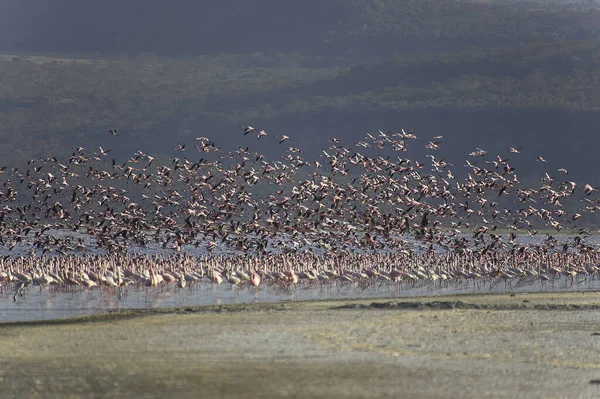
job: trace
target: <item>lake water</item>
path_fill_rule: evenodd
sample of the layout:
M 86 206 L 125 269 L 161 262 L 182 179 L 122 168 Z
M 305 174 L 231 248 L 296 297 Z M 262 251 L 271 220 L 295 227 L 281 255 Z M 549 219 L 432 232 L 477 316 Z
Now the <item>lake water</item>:
M 102 313 L 126 309 L 143 309 L 209 305 L 300 300 L 354 298 L 406 297 L 476 293 L 503 292 L 507 291 L 518 292 L 600 290 L 600 280 L 592 279 L 582 282 L 568 280 L 561 275 L 561 279 L 543 283 L 536 279 L 520 285 L 514 280 L 512 286 L 506 286 L 503 280 L 490 287 L 490 282 L 453 282 L 447 285 L 418 283 L 417 285 L 403 284 L 401 290 L 392 285 L 371 287 L 367 289 L 346 286 L 328 287 L 319 286 L 310 288 L 302 286 L 293 291 L 284 290 L 280 288 L 263 285 L 258 293 L 246 288 L 235 291 L 226 282 L 218 287 L 208 282 L 198 284 L 192 289 L 161 289 L 157 295 L 154 287 L 148 295 L 145 288 L 128 287 L 125 295 L 119 300 L 116 294 L 109 295 L 95 288 L 90 296 L 87 291 L 49 293 L 45 288 L 39 294 L 39 287 L 32 287 L 23 297 L 17 296 L 14 302 L 14 283 L 0 287 L 0 322 L 58 319 Z M 144 248 L 136 248 L 133 252 L 149 255 L 176 253 L 164 249 L 158 245 L 151 245 Z M 28 254 L 31 247 L 26 245 L 17 245 L 12 251 L 0 250 L 0 256 L 6 255 L 15 256 Z M 540 244 L 545 236 L 532 237 L 521 235 L 516 241 L 524 245 Z M 67 234 L 82 239 L 93 249 L 93 240 L 84 234 L 53 231 L 52 233 L 60 236 Z M 181 251 L 194 256 L 206 255 L 206 251 L 195 247 L 186 247 Z M 565 235 L 557 235 L 558 246 L 566 242 L 572 242 L 573 237 Z M 600 246 L 600 236 L 592 236 L 586 239 L 589 245 Z
M 364 289 L 352 286 L 312 287 L 299 286 L 296 290 L 285 290 L 278 287 L 262 286 L 259 292 L 246 288 L 234 290 L 227 284 L 217 286 L 208 282 L 197 284 L 193 289 L 161 288 L 158 293 L 153 287 L 148 293 L 145 288 L 128 287 L 121 299 L 114 293 L 108 295 L 106 291 L 93 290 L 91 294 L 86 291 L 68 292 L 50 292 L 45 289 L 40 293 L 39 287 L 33 287 L 22 297 L 18 296 L 13 301 L 14 291 L 12 285 L 4 286 L 0 299 L 0 322 L 57 319 L 103 313 L 127 309 L 145 309 L 226 304 L 325 299 L 400 297 L 435 296 L 476 293 L 559 291 L 591 291 L 600 290 L 600 280 L 574 281 L 563 277 L 543 284 L 538 280 L 518 285 L 516 280 L 512 282 L 512 286 L 506 286 L 503 280 L 491 286 L 489 282 L 465 281 L 446 285 L 434 284 L 416 286 L 403 284 L 401 289 L 393 285 L 387 286 L 374 286 Z

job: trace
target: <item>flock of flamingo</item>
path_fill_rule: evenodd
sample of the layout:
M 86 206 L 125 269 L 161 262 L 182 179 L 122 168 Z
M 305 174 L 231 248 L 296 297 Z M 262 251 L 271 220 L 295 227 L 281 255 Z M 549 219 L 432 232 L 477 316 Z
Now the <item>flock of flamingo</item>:
M 362 289 L 401 288 L 405 285 L 431 287 L 455 284 L 518 285 L 564 279 L 571 284 L 594 280 L 600 269 L 600 254 L 582 222 L 600 208 L 597 190 L 588 183 L 568 180 L 568 172 L 562 167 L 544 173 L 534 187 L 526 187 L 518 178 L 514 161 L 478 148 L 467 154 L 464 167 L 458 168 L 438 155 L 444 140 L 440 135 L 420 148 L 427 153 L 419 160 L 408 158 L 408 149 L 419 144 L 415 133 L 407 131 L 368 133 L 364 139 L 348 147 L 333 137 L 317 160 L 307 160 L 287 135 L 278 136 L 244 125 L 239 138 L 259 145 L 271 139 L 271 146 L 281 151 L 274 161 L 249 146 L 227 152 L 205 137 L 197 138 L 194 146 L 177 145 L 177 157 L 154 156 L 139 150 L 124 162 L 113 159 L 104 147 L 89 151 L 79 146 L 69 156 L 32 159 L 25 166 L 0 168 L 0 245 L 6 255 L 0 260 L 0 293 L 9 292 L 15 301 L 35 286 L 55 292 L 102 289 L 120 293 L 129 286 L 160 290 L 165 287 L 192 288 L 202 283 L 260 290 L 265 284 L 292 290 L 300 285 Z M 111 128 L 107 141 L 117 144 L 121 134 Z M 511 155 L 522 158 L 521 149 L 510 147 Z M 552 165 L 540 155 L 530 160 Z M 550 232 L 562 232 L 555 239 Z

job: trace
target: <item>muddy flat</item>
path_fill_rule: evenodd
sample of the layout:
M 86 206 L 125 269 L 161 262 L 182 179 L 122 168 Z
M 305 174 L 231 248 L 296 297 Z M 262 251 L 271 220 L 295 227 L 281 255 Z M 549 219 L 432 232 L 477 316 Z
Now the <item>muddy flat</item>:
M 223 397 L 277 397 L 378 398 L 382 397 L 463 398 L 525 397 L 530 398 L 600 398 L 600 293 L 571 293 L 476 295 L 425 298 L 294 302 L 134 311 L 62 321 L 0 324 L 0 397 Z

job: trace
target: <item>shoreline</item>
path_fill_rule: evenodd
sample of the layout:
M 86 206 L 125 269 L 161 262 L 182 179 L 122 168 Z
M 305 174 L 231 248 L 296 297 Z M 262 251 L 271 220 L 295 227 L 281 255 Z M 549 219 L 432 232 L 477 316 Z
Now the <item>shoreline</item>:
M 291 300 L 215 305 L 198 305 L 157 308 L 135 308 L 120 310 L 109 310 L 104 313 L 53 319 L 0 322 L 0 327 L 17 326 L 59 325 L 65 324 L 94 323 L 140 317 L 145 317 L 172 314 L 179 314 L 265 311 L 322 310 L 362 309 L 435 310 L 524 310 L 573 310 L 600 310 L 600 291 L 585 290 L 585 291 L 517 292 L 466 293 L 436 296 L 435 295 L 400 297 L 396 296 L 364 298 L 359 297 L 349 298 Z
M 0 387 L 3 397 L 85 397 L 126 395 L 130 397 L 339 397 L 473 397 L 598 397 L 600 386 L 595 383 L 600 377 L 600 293 L 586 291 L 558 293 L 476 294 L 403 298 L 347 299 L 187 307 L 116 312 L 79 318 L 0 324 Z

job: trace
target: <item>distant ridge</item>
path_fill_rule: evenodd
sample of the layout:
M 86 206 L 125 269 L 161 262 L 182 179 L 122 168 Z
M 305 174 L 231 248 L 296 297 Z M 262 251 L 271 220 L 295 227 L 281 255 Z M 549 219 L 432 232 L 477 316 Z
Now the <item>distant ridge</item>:
M 387 0 L 309 0 L 301 1 L 261 0 L 254 1 L 228 0 L 210 2 L 151 0 L 84 2 L 76 0 L 5 0 L 0 3 L 0 52 L 140 54 L 147 53 L 170 56 L 210 54 L 214 53 L 297 52 L 309 55 L 328 55 L 362 57 L 381 57 L 396 52 L 449 50 L 473 46 L 501 46 L 521 44 L 532 41 L 583 40 L 598 37 L 600 32 L 600 12 L 593 3 L 553 2 L 549 3 L 416 0 L 401 1 Z

